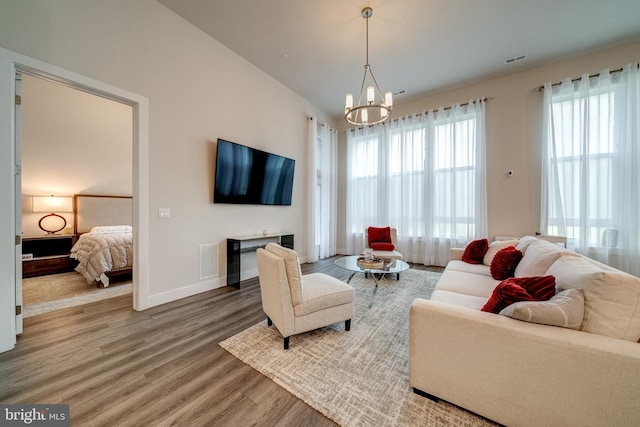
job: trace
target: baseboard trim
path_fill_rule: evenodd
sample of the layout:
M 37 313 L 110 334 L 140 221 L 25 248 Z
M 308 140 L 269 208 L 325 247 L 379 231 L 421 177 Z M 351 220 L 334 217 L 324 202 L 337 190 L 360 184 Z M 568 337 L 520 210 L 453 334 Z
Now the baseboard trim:
M 216 289 L 221 287 L 226 286 L 226 281 L 221 280 L 219 277 L 195 284 L 164 292 L 148 296 L 148 308 L 174 301 L 201 293 Z

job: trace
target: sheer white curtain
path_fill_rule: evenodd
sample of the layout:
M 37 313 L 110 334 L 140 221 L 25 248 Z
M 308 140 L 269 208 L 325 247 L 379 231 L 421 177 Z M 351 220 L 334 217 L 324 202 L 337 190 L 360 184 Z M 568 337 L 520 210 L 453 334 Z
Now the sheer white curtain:
M 362 250 L 364 229 L 369 226 L 392 226 L 398 228 L 399 248 L 407 261 L 433 265 L 446 265 L 449 259 L 449 249 L 479 237 L 485 237 L 487 232 L 486 204 L 484 101 L 479 100 L 463 106 L 455 105 L 449 108 L 403 118 L 379 125 L 347 131 L 347 250 L 353 254 Z
M 636 63 L 625 66 L 621 72 L 611 73 L 605 69 L 596 77 L 583 76 L 576 81 L 567 80 L 556 86 L 547 83 L 544 88 L 542 193 L 541 229 L 549 234 L 567 236 L 569 248 L 633 274 L 640 275 L 640 168 L 640 74 Z
M 336 254 L 337 226 L 337 131 L 324 124 L 319 124 L 316 118 L 310 117 L 308 121 L 308 153 L 309 175 L 308 179 L 309 185 L 307 193 L 308 197 L 309 219 L 307 258 L 310 263 Z

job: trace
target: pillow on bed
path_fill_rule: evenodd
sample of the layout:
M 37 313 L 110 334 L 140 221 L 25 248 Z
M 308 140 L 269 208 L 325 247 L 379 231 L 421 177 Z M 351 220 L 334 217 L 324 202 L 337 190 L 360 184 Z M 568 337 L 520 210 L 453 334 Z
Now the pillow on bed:
M 94 227 L 89 231 L 92 233 L 115 233 L 132 232 L 132 226 L 124 225 L 118 225 L 116 226 L 98 226 Z

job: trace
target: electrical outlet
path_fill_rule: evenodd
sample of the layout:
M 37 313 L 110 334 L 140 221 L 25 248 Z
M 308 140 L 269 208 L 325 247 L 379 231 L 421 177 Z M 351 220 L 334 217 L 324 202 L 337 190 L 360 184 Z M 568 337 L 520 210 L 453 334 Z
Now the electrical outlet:
M 170 209 L 168 208 L 159 208 L 158 217 L 161 219 L 166 219 L 170 218 Z

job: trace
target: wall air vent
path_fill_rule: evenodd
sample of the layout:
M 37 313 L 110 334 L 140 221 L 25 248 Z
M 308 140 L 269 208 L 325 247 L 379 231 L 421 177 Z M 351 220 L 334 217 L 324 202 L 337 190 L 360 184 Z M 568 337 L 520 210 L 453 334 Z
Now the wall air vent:
M 526 54 L 522 54 L 524 55 L 521 55 L 507 59 L 504 62 L 504 64 L 510 64 L 521 61 L 527 59 L 528 55 Z
M 207 244 L 205 245 L 200 245 L 200 279 L 202 280 L 218 276 L 218 244 Z

